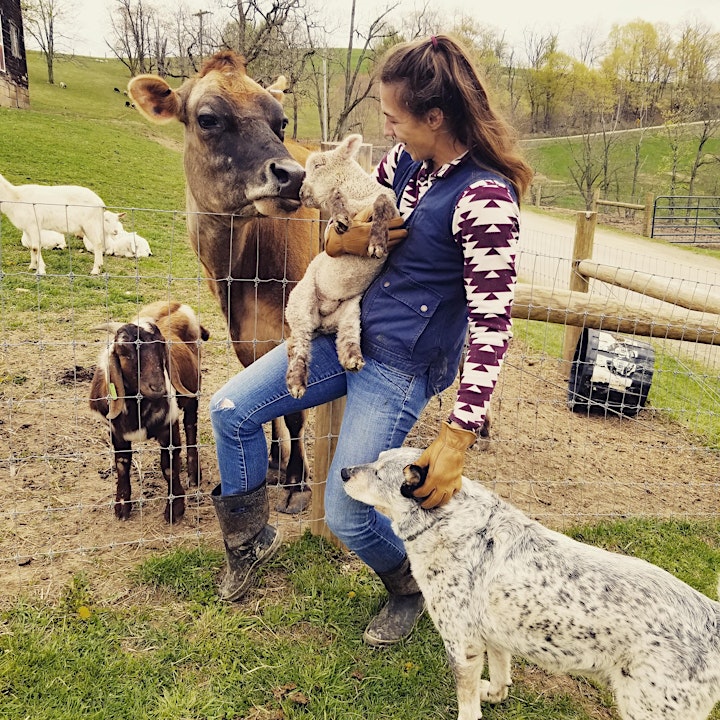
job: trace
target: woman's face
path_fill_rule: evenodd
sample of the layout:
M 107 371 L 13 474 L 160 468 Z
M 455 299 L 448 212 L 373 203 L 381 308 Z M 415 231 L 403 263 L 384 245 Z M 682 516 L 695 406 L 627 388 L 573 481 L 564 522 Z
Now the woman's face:
M 385 118 L 383 132 L 384 136 L 393 138 L 397 141 L 405 143 L 405 149 L 415 161 L 433 159 L 436 150 L 437 136 L 436 130 L 432 129 L 427 119 L 415 117 L 406 108 L 402 102 L 401 97 L 400 87 L 397 83 L 389 84 L 381 83 L 379 89 L 381 109 Z

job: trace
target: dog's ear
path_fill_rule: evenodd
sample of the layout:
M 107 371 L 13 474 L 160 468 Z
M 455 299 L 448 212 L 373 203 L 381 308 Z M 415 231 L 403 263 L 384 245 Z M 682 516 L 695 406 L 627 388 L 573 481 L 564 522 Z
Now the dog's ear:
M 405 497 L 411 499 L 417 499 L 412 495 L 415 490 L 423 485 L 426 479 L 429 467 L 422 467 L 413 464 L 405 466 L 403 473 L 405 479 L 400 489 L 401 494 Z

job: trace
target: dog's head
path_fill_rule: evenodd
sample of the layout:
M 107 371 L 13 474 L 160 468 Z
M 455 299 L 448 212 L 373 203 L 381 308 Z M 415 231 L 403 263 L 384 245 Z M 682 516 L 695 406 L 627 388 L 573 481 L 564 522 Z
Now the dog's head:
M 350 497 L 372 506 L 392 519 L 397 519 L 402 513 L 419 506 L 417 501 L 412 495 L 412 491 L 421 485 L 425 478 L 426 470 L 413 464 L 423 452 L 415 448 L 403 447 L 382 452 L 376 462 L 341 469 L 341 474 L 345 490 Z

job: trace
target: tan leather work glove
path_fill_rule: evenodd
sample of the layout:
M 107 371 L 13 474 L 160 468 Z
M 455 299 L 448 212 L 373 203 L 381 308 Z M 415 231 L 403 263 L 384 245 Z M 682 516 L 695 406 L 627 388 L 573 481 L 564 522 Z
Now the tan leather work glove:
M 462 475 L 466 450 L 475 442 L 477 435 L 473 432 L 444 422 L 441 427 L 438 436 L 422 454 L 415 464 L 421 467 L 428 467 L 427 477 L 421 486 L 412 493 L 415 498 L 424 499 L 420 504 L 425 509 L 429 509 L 445 504 L 460 489 L 462 482 Z
M 332 224 L 328 225 L 325 235 L 325 250 L 332 258 L 344 254 L 348 254 L 360 256 L 368 256 L 368 249 L 373 207 L 368 206 L 353 217 L 351 227 L 344 233 L 338 233 Z M 403 227 L 404 219 L 399 216 L 388 222 L 389 235 L 388 242 L 388 252 L 401 242 L 407 237 L 407 230 Z

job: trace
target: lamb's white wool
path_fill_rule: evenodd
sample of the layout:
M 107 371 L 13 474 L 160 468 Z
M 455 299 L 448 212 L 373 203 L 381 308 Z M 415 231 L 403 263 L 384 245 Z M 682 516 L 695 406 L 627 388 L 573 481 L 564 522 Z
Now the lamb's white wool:
M 42 247 L 41 234 L 43 230 L 51 230 L 56 232 L 82 234 L 89 242 L 95 258 L 91 274 L 99 274 L 103 264 L 103 255 L 106 236 L 117 232 L 117 221 L 122 216 L 105 210 L 105 204 L 97 194 L 85 187 L 68 185 L 47 186 L 30 184 L 14 186 L 0 174 L 0 209 L 17 228 L 25 233 L 30 244 L 31 256 L 30 268 L 41 276 L 46 270 L 41 251 Z
M 41 230 L 41 249 L 64 249 L 67 247 L 65 237 L 63 233 L 52 230 Z M 31 241 L 26 231 L 24 231 L 21 240 L 22 246 L 29 248 L 31 247 Z
M 105 254 L 117 256 L 138 258 L 151 256 L 152 254 L 148 241 L 137 233 L 126 230 L 118 219 L 117 224 L 117 232 L 106 236 L 105 250 Z M 92 251 L 87 242 L 85 242 L 86 250 Z
M 285 315 L 291 332 L 287 345 L 288 351 L 287 385 L 293 397 L 301 397 L 306 390 L 311 338 L 315 332 L 335 333 L 339 361 L 346 370 L 357 371 L 365 366 L 360 347 L 360 298 L 383 264 L 387 253 L 388 232 L 387 222 L 398 214 L 394 191 L 382 186 L 358 164 L 355 158 L 362 143 L 362 135 L 354 134 L 348 136 L 338 147 L 328 151 L 310 153 L 306 163 L 306 176 L 300 192 L 302 203 L 310 207 L 321 207 L 330 213 L 331 221 L 339 233 L 346 231 L 352 223 L 352 217 L 365 208 L 373 207 L 372 222 L 367 257 L 348 255 L 332 257 L 325 252 L 318 254 L 309 265 L 304 276 L 290 294 Z

